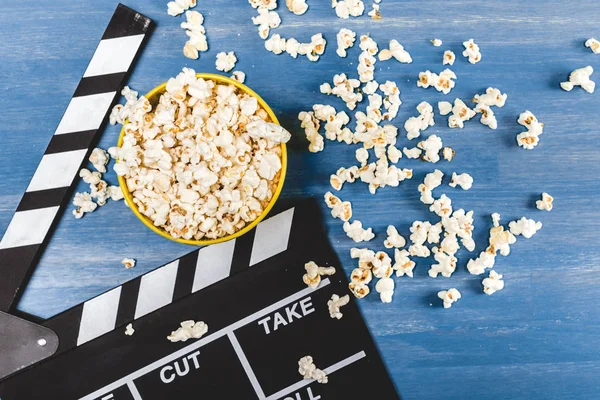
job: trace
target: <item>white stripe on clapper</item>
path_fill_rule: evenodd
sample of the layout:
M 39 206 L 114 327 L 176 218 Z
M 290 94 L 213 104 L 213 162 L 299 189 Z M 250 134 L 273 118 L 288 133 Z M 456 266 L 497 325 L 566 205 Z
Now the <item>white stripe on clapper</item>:
M 176 260 L 154 271 L 142 276 L 139 289 L 134 319 L 137 319 L 162 307 L 171 303 L 173 298 L 174 289 L 177 275 L 179 260 Z
M 87 149 L 78 150 L 59 153 L 48 154 L 44 155 L 34 174 L 26 191 L 27 192 L 66 187 L 70 186 L 79 169 L 87 151 Z
M 259 383 L 257 378 L 252 369 L 249 362 L 233 331 L 227 333 L 227 335 L 246 374 L 259 400 L 265 400 L 265 395 Z
M 121 288 L 120 286 L 84 303 L 77 343 L 78 346 L 104 334 L 113 330 L 115 327 L 119 301 L 121 293 Z
M 261 223 L 256 228 L 255 235 L 250 262 L 250 266 L 254 265 L 286 250 L 288 246 L 289 239 L 294 212 L 294 207 L 288 210 L 268 219 Z
M 96 50 L 93 57 L 84 74 L 84 78 L 88 77 L 111 74 L 115 73 L 126 72 L 130 65 L 145 35 L 136 35 L 110 39 L 106 39 L 101 41 Z
M 198 253 L 198 255 L 192 289 L 192 293 L 202 289 L 229 276 L 231 267 L 236 240 L 234 240 L 202 248 Z
M 55 135 L 98 129 L 100 126 L 115 96 L 116 91 L 72 98 L 55 132 Z
M 13 217 L 0 243 L 0 249 L 17 247 L 42 243 L 50 227 L 59 208 L 59 206 L 16 212 Z

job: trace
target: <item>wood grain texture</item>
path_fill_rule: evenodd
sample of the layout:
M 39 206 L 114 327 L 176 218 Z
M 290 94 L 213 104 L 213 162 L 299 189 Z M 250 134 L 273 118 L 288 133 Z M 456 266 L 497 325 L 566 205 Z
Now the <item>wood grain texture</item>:
M 394 303 L 383 305 L 373 295 L 361 302 L 361 308 L 397 386 L 404 399 L 448 398 L 597 399 L 600 368 L 600 311 L 595 302 L 600 294 L 599 212 L 595 196 L 599 196 L 600 93 L 590 95 L 579 89 L 566 93 L 557 86 L 575 68 L 591 65 L 600 70 L 600 58 L 582 45 L 587 38 L 600 35 L 595 16 L 599 9 L 596 1 L 450 1 L 382 0 L 383 20 L 375 22 L 367 18 L 338 20 L 328 0 L 309 0 L 310 10 L 300 18 L 279 7 L 283 23 L 275 32 L 307 42 L 313 33 L 322 32 L 328 41 L 327 53 L 318 63 L 267 53 L 250 20 L 256 13 L 245 0 L 201 2 L 197 9 L 205 15 L 210 49 L 194 62 L 180 53 L 186 38 L 178 19 L 166 15 L 166 0 L 131 0 L 125 4 L 153 18 L 158 24 L 128 84 L 143 93 L 187 66 L 202 72 L 213 72 L 216 53 L 234 50 L 240 60 L 235 68 L 248 73 L 247 84 L 263 96 L 294 136 L 290 147 L 289 172 L 282 198 L 321 196 L 329 189 L 328 176 L 340 166 L 352 165 L 355 146 L 327 142 L 324 153 L 310 154 L 296 115 L 316 103 L 329 103 L 341 109 L 343 103 L 320 94 L 317 87 L 340 71 L 355 75 L 359 48 L 352 48 L 345 60 L 335 54 L 335 33 L 344 26 L 360 34 L 369 33 L 381 45 L 397 38 L 414 57 L 411 65 L 391 61 L 376 64 L 376 80 L 395 80 L 401 88 L 403 104 L 395 124 L 401 126 L 421 101 L 467 99 L 493 85 L 510 95 L 505 108 L 495 110 L 500 127 L 494 132 L 472 120 L 463 130 L 449 130 L 445 117 L 436 116 L 437 123 L 424 134 L 437 134 L 458 153 L 453 162 L 435 165 L 446 173 L 469 172 L 476 182 L 468 193 L 445 185 L 435 190 L 451 197 L 456 208 L 475 209 L 477 252 L 485 247 L 492 211 L 502 213 L 504 223 L 524 215 L 544 222 L 544 227 L 532 240 L 519 239 L 508 258 L 498 258 L 496 269 L 505 276 L 506 289 L 490 297 L 481 293 L 481 278 L 469 275 L 464 267 L 471 254 L 459 252 L 459 270 L 449 279 L 426 276 L 431 260 L 419 260 L 414 279 L 397 278 Z M 0 200 L 0 234 L 4 231 L 117 3 L 86 0 L 36 3 L 6 0 L 0 2 Z M 77 221 L 68 213 L 63 217 L 18 308 L 47 318 L 189 251 L 189 247 L 164 240 L 145 228 L 122 203 L 111 203 Z M 339 196 L 353 202 L 355 216 L 378 234 L 369 247 L 381 249 L 387 224 L 394 223 L 405 236 L 412 221 L 434 218 L 418 200 L 417 186 L 434 165 L 403 159 L 398 164 L 415 170 L 415 177 L 398 188 L 384 188 L 372 197 L 364 184 L 347 185 Z M 441 55 L 448 48 L 459 56 L 453 68 L 458 76 L 456 87 L 449 96 L 415 87 L 418 71 L 442 71 Z M 528 108 L 546 125 L 539 147 L 530 153 L 517 147 L 514 136 L 523 129 L 516 122 L 517 115 Z M 348 273 L 354 267 L 348 252 L 355 245 L 345 235 L 339 222 L 330 218 L 322 204 L 330 239 Z M 461 55 L 463 41 L 473 37 L 482 49 L 483 62 L 471 66 Z M 441 309 L 437 290 L 457 287 L 464 296 L 450 311 Z M 536 210 L 534 202 L 543 190 L 555 196 L 555 209 L 549 213 Z M 108 127 L 99 146 L 106 148 L 117 143 L 118 127 Z M 136 268 L 126 271 L 119 262 L 124 256 L 138 259 Z M 433 47 L 428 40 L 442 38 L 443 47 Z M 398 147 L 410 145 L 401 132 Z M 116 184 L 112 171 L 106 178 Z

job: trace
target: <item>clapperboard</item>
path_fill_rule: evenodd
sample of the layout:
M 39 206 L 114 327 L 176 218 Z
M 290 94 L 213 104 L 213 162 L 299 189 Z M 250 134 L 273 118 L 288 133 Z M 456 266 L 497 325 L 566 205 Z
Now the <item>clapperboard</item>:
M 348 294 L 346 277 L 322 227 L 319 208 L 313 200 L 303 200 L 287 206 L 280 206 L 253 230 L 237 239 L 199 249 L 45 321 L 29 321 L 14 316 L 14 307 L 28 275 L 33 269 L 56 220 L 66 205 L 79 168 L 87 155 L 123 82 L 152 27 L 152 22 L 137 12 L 119 5 L 91 62 L 0 244 L 0 378 L 0 399 L 5 400 L 67 399 L 104 400 L 162 400 L 174 398 L 315 400 L 376 398 L 382 400 L 399 398 L 354 300 L 342 308 L 343 319 L 330 318 L 327 302 L 333 294 Z M 206 321 L 209 332 L 200 339 L 173 343 L 166 338 L 183 320 Z M 309 288 L 303 283 L 304 265 L 309 260 L 336 267 L 339 272 L 323 280 L 317 288 Z M 327 385 L 304 379 L 298 372 L 298 359 L 308 355 L 330 376 Z M 42 185 L 41 176 L 47 167 L 64 173 L 63 179 Z M 65 155 L 74 150 L 78 155 L 65 164 L 46 158 L 52 154 Z M 85 118 L 87 131 L 75 122 L 87 113 L 99 115 L 93 124 Z M 102 103 L 84 97 L 108 92 Z M 125 335 L 125 326 L 131 322 L 136 332 L 131 336 Z M 122 38 L 121 43 L 102 43 Z M 86 140 L 76 136 L 83 131 Z

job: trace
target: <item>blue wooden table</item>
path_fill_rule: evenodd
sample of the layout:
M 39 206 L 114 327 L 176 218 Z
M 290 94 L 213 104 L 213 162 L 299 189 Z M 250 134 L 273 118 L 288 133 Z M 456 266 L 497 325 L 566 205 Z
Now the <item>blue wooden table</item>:
M 491 212 L 501 212 L 504 222 L 524 216 L 543 221 L 544 227 L 532 240 L 518 239 L 509 258 L 498 257 L 495 269 L 505 277 L 506 289 L 490 297 L 482 293 L 481 278 L 468 274 L 464 267 L 471 254 L 459 251 L 459 270 L 449 279 L 426 276 L 431 260 L 418 259 L 414 279 L 397 278 L 394 302 L 382 305 L 374 294 L 359 303 L 399 391 L 405 399 L 449 398 L 596 399 L 600 388 L 600 310 L 596 302 L 600 294 L 599 203 L 600 93 L 564 92 L 558 86 L 571 70 L 588 65 L 600 68 L 600 57 L 582 46 L 587 37 L 600 36 L 597 20 L 598 4 L 593 1 L 446 1 L 382 0 L 383 20 L 336 18 L 328 0 L 309 0 L 310 11 L 301 17 L 290 14 L 280 0 L 281 27 L 275 32 L 307 42 L 312 34 L 322 32 L 328 42 L 327 54 L 317 63 L 268 53 L 250 20 L 257 13 L 243 0 L 215 0 L 201 3 L 196 9 L 204 14 L 210 49 L 196 61 L 185 59 L 181 50 L 186 39 L 179 20 L 166 14 L 166 0 L 131 0 L 126 4 L 154 19 L 158 24 L 128 84 L 143 93 L 188 66 L 200 72 L 215 72 L 215 55 L 221 51 L 235 51 L 239 60 L 236 68 L 247 73 L 247 84 L 264 97 L 293 136 L 290 148 L 289 171 L 282 198 L 321 197 L 329 189 L 328 178 L 338 167 L 352 165 L 355 146 L 327 142 L 324 153 L 310 154 L 296 116 L 318 102 L 342 108 L 341 101 L 319 94 L 318 86 L 340 71 L 355 75 L 359 48 L 351 49 L 346 60 L 335 55 L 335 35 L 342 26 L 373 37 L 382 47 L 391 39 L 399 39 L 415 60 L 409 65 L 390 61 L 376 65 L 376 80 L 395 80 L 401 88 L 403 105 L 395 122 L 399 127 L 421 101 L 467 99 L 493 85 L 509 95 L 506 107 L 496 110 L 499 128 L 494 132 L 473 120 L 462 130 L 450 130 L 443 116 L 425 135 L 436 133 L 458 153 L 453 162 L 435 165 L 446 173 L 469 172 L 476 182 L 469 192 L 443 186 L 435 191 L 452 197 L 455 208 L 475 209 L 477 252 L 486 247 Z M 0 234 L 4 232 L 117 3 L 91 0 L 32 2 L 5 0 L 0 3 Z M 189 251 L 189 247 L 164 240 L 144 227 L 124 204 L 112 202 L 77 221 L 67 209 L 19 305 L 20 310 L 47 318 Z M 381 250 L 387 224 L 394 223 L 406 237 L 412 220 L 434 219 L 418 198 L 417 186 L 434 165 L 402 158 L 400 166 L 414 169 L 416 177 L 397 188 L 384 188 L 372 197 L 364 184 L 347 185 L 339 196 L 353 202 L 355 216 L 378 234 L 368 246 Z M 425 70 L 442 71 L 441 57 L 445 48 L 456 52 L 457 87 L 448 95 L 415 87 L 418 73 Z M 546 125 L 539 147 L 531 152 L 516 147 L 515 135 L 522 131 L 515 118 L 528 108 Z M 355 244 L 344 234 L 340 222 L 329 217 L 323 204 L 330 239 L 348 272 L 354 267 L 348 251 Z M 472 66 L 460 55 L 463 41 L 473 37 L 482 49 L 483 61 Z M 450 287 L 457 287 L 464 296 L 451 310 L 442 309 L 435 293 Z M 543 190 L 555 196 L 555 209 L 549 213 L 536 210 L 534 202 Z M 99 145 L 106 149 L 117 142 L 118 127 L 108 127 Z M 136 268 L 126 271 L 119 261 L 128 256 L 138 260 Z M 443 47 L 433 47 L 428 40 L 442 38 Z M 409 145 L 402 131 L 398 147 Z M 117 183 L 113 171 L 106 180 Z M 82 182 L 78 191 L 88 190 Z

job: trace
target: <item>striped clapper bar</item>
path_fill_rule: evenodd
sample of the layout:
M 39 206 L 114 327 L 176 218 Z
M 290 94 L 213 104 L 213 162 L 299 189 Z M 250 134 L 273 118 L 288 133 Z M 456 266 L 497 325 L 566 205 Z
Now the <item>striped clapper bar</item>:
M 32 178 L 0 243 L 0 310 L 9 311 L 14 306 L 23 286 L 38 260 L 51 231 L 68 202 L 81 167 L 97 140 L 113 104 L 116 100 L 127 76 L 151 31 L 153 23 L 150 19 L 119 3 L 102 38 Z
M 60 339 L 60 348 L 54 356 L 16 374 L 0 383 L 0 399 L 5 400 L 42 400 L 54 399 L 85 400 L 159 400 L 172 399 L 273 400 L 362 399 L 397 400 L 398 396 L 353 298 L 342 310 L 344 315 L 340 320 L 330 318 L 327 302 L 332 295 L 348 293 L 348 281 L 320 223 L 320 209 L 314 200 L 295 202 L 293 208 L 284 209 L 259 224 L 256 229 L 234 240 L 196 250 L 149 273 L 122 285 L 42 323 L 57 333 Z M 199 340 L 172 343 L 165 337 L 178 327 L 182 320 L 206 321 L 209 332 Z M 308 260 L 336 267 L 339 272 L 322 280 L 317 288 L 309 288 L 303 283 L 304 265 Z M 329 375 L 329 384 L 323 385 L 298 375 L 298 360 L 305 355 L 313 356 L 317 365 Z M 125 326 L 131 322 L 136 332 L 131 336 L 125 336 Z

